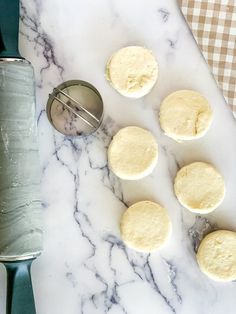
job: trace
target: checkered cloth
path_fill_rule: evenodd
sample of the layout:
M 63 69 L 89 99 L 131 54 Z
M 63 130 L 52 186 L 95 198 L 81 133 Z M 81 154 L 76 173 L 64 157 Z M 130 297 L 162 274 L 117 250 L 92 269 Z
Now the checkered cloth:
M 197 42 L 201 49 L 205 58 L 210 66 L 215 77 L 223 93 L 226 100 L 232 110 L 236 119 L 236 0 L 179 0 L 180 5 L 183 13 L 188 22 Z

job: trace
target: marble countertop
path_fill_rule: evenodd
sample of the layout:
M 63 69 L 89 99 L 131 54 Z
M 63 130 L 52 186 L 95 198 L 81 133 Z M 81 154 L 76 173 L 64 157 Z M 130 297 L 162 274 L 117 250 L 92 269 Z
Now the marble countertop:
M 137 1 L 113 0 L 94 1 L 90 0 L 39 0 L 29 1 L 23 0 L 21 4 L 20 43 L 22 55 L 32 62 L 35 70 L 37 93 L 37 114 L 41 157 L 43 214 L 45 224 L 44 241 L 44 253 L 33 263 L 32 274 L 38 314 L 158 314 L 210 314 L 235 313 L 236 283 L 216 283 L 201 273 L 196 263 L 195 250 L 204 233 L 215 228 L 236 229 L 236 139 L 236 123 L 213 79 L 174 0 L 141 0 Z M 48 95 L 54 87 L 67 79 L 82 79 L 90 82 L 98 89 L 104 100 L 105 114 L 102 126 L 95 134 L 87 138 L 66 138 L 51 128 L 46 116 L 45 109 Z M 206 96 L 214 109 L 214 119 L 211 129 L 202 140 L 179 144 L 166 137 L 160 129 L 157 116 L 161 100 L 169 93 L 177 89 L 194 89 Z M 158 164 L 153 174 L 142 180 L 134 182 L 120 181 L 107 168 L 106 149 L 113 135 L 121 126 L 135 125 L 150 129 L 158 140 L 160 154 Z M 114 91 L 105 80 L 104 73 L 106 61 L 114 51 L 124 46 L 135 44 L 145 46 L 152 50 L 159 63 L 159 80 L 150 94 L 139 100 L 126 99 Z M 119 229 L 119 219 L 126 207 L 137 201 L 146 199 L 157 201 L 168 209 L 173 225 L 173 234 L 167 246 L 154 254 L 140 254 L 125 247 L 120 238 Z M 181 207 L 174 196 L 172 183 L 178 168 L 192 161 L 207 161 L 215 165 L 225 178 L 227 191 L 225 199 L 221 206 L 211 214 L 203 216 L 196 215 Z M 4 312 L 5 286 L 5 273 L 1 268 L 0 312 Z

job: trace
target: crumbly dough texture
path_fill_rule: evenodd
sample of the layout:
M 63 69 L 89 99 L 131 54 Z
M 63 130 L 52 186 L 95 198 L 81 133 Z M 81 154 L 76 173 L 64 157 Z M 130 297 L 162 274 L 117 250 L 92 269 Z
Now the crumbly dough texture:
M 202 95 L 195 91 L 189 90 L 180 90 L 173 93 L 166 97 L 162 103 L 160 108 L 160 112 L 159 116 L 161 127 L 164 131 L 166 135 L 178 141 L 185 140 L 190 140 L 199 138 L 205 135 L 211 124 L 213 115 L 212 110 L 208 102 Z
M 236 279 L 236 232 L 225 230 L 219 230 L 211 233 L 206 236 L 202 241 L 199 247 L 197 254 L 197 261 L 202 272 L 212 279 L 218 281 L 231 281 Z
M 122 129 L 114 136 L 109 146 L 108 151 L 108 163 L 110 168 L 116 175 L 122 179 L 127 180 L 135 180 L 140 179 L 150 174 L 153 170 L 157 163 L 158 157 L 158 146 L 154 137 L 150 132 L 144 129 L 134 126 L 130 126 Z
M 127 97 L 138 98 L 142 97 L 150 92 L 155 83 L 157 79 L 158 73 L 158 66 L 156 61 L 151 51 L 143 47 L 137 46 L 129 46 L 124 48 L 123 48 L 113 54 L 107 64 L 106 71 L 106 78 L 119 93 Z
M 166 210 L 158 204 L 150 201 L 143 201 L 136 203 L 127 209 L 124 213 L 121 219 L 120 228 L 121 232 L 121 236 L 123 240 L 127 246 L 138 251 L 145 252 L 150 252 L 155 250 L 159 248 L 166 243 L 171 233 L 171 223 L 170 219 Z
M 174 186 L 175 193 L 180 203 L 185 207 L 191 211 L 202 214 L 211 212 L 219 206 L 223 199 L 225 194 L 225 186 L 224 181 L 222 177 L 214 167 L 209 164 L 202 162 L 194 162 L 180 169 L 177 174 L 175 179 Z

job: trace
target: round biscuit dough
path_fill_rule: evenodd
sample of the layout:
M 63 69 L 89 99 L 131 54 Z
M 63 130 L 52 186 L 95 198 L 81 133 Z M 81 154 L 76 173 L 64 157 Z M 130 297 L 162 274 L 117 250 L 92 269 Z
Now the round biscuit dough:
M 159 204 L 149 201 L 142 201 L 132 205 L 126 210 L 122 216 L 120 225 L 121 235 L 122 239 L 127 246 L 135 250 L 142 252 L 151 252 L 159 248 L 164 245 L 170 236 L 172 227 L 171 222 L 166 209 L 162 208 Z
M 126 180 L 136 180 L 141 179 L 147 175 L 151 174 L 157 163 L 158 157 L 158 146 L 154 137 L 150 132 L 144 129 L 134 126 L 130 126 L 122 129 L 114 136 L 109 146 L 108 151 L 108 163 L 111 170 L 120 178 Z
M 171 94 L 165 98 L 161 105 L 160 110 L 159 116 L 161 128 L 162 128 L 166 135 L 178 141 L 185 140 L 191 140 L 199 138 L 205 135 L 211 124 L 213 115 L 211 107 L 207 100 L 202 95 L 195 91 L 189 90 L 180 90 Z
M 202 241 L 198 249 L 197 256 L 197 261 L 202 272 L 212 279 L 218 281 L 231 281 L 236 279 L 236 232 L 225 230 L 219 230 L 211 233 L 206 236 Z
M 112 56 L 108 62 L 106 68 L 106 78 L 117 91 L 124 96 L 134 98 L 140 98 L 149 93 L 152 88 L 156 82 L 158 74 L 158 66 L 156 61 L 151 51 L 143 47 L 137 46 L 129 46 L 119 50 L 115 53 Z
M 225 194 L 225 186 L 224 181 L 222 177 L 218 172 L 212 165 L 202 162 L 194 162 L 180 169 L 177 174 L 175 179 L 174 186 L 175 193 L 179 201 L 182 205 L 188 209 L 193 212 L 202 214 L 211 212 L 219 206 L 223 199 Z

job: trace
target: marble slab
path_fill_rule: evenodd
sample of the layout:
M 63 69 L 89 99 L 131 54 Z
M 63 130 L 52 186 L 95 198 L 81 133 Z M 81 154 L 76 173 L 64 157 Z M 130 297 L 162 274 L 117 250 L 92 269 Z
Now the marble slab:
M 39 132 L 42 181 L 43 214 L 45 225 L 43 254 L 33 263 L 32 275 L 38 314 L 167 314 L 171 313 L 184 314 L 234 314 L 235 310 L 236 283 L 216 283 L 200 272 L 195 259 L 195 251 L 202 236 L 207 232 L 216 228 L 236 229 L 236 123 L 205 63 L 174 0 L 119 0 L 67 0 L 37 0 L 31 1 L 23 0 L 21 4 L 20 45 L 23 56 L 32 62 L 35 70 L 37 93 L 37 116 Z M 49 92 L 60 83 L 69 79 L 82 79 L 90 82 L 98 89 L 104 99 L 105 113 L 103 124 L 97 133 L 87 138 L 67 138 L 53 130 L 46 117 L 45 107 Z M 194 89 L 205 95 L 214 109 L 214 120 L 211 128 L 203 139 L 192 142 L 179 144 L 166 137 L 160 129 L 157 117 L 161 100 L 169 93 L 177 89 Z M 134 182 L 122 181 L 116 178 L 107 167 L 106 149 L 114 133 L 120 128 L 129 125 L 137 125 L 151 130 L 157 139 L 160 153 L 158 164 L 153 174 L 142 180 Z M 106 62 L 112 53 L 121 47 L 135 44 L 151 48 L 159 63 L 159 80 L 151 93 L 142 99 L 134 100 L 123 97 L 110 87 L 103 76 Z M 173 223 L 173 234 L 167 246 L 154 254 L 141 254 L 126 248 L 120 239 L 119 220 L 126 207 L 137 201 L 147 199 L 156 201 L 166 207 Z M 179 167 L 193 161 L 206 161 L 215 165 L 225 178 L 227 192 L 224 202 L 214 213 L 203 216 L 195 215 L 180 206 L 173 194 L 173 179 Z M 5 300 L 5 272 L 1 268 L 0 313 L 4 312 Z

